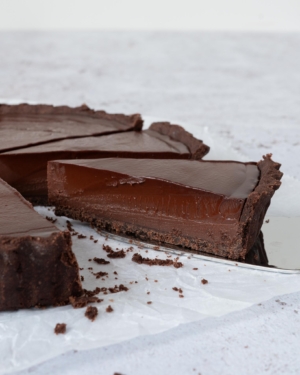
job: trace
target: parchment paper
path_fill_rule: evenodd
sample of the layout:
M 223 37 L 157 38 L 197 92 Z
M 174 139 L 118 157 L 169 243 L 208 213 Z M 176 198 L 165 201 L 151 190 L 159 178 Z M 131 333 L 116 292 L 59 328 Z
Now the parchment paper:
M 84 278 L 83 286 L 90 291 L 98 287 L 112 287 L 123 284 L 130 289 L 126 292 L 121 292 L 107 295 L 99 294 L 103 302 L 96 304 L 100 314 L 93 323 L 84 316 L 85 308 L 75 309 L 69 306 L 57 308 L 22 310 L 15 312 L 0 312 L 0 374 L 24 369 L 71 350 L 85 350 L 117 343 L 142 335 L 159 333 L 185 323 L 210 317 L 216 317 L 245 308 L 282 294 L 291 293 L 300 290 L 300 277 L 296 274 L 282 274 L 242 268 L 234 265 L 231 266 L 193 258 L 189 259 L 189 255 L 182 255 L 179 260 L 185 265 L 181 268 L 152 266 L 135 264 L 131 259 L 135 252 L 151 258 L 167 259 L 167 254 L 134 246 L 123 259 L 107 259 L 107 253 L 102 248 L 103 244 L 109 245 L 114 249 L 128 249 L 129 245 L 106 239 L 84 224 L 70 220 L 75 230 L 87 237 L 83 239 L 73 238 L 73 250 L 82 269 L 81 274 Z M 275 194 L 268 216 L 296 216 L 300 211 L 299 199 L 291 203 L 299 190 L 300 182 L 285 176 L 283 187 Z M 221 139 L 214 139 L 206 129 L 194 128 L 185 124 L 188 130 L 206 141 L 212 148 L 209 159 L 230 159 L 247 160 L 244 156 L 232 151 L 230 144 L 224 144 Z M 57 323 L 67 323 L 67 332 L 63 335 L 54 335 L 54 328 Z M 100 265 L 88 260 L 95 257 L 111 260 L 109 265 Z M 41 215 L 54 217 L 53 211 L 43 207 L 35 208 Z M 61 229 L 66 229 L 66 218 L 58 218 L 56 224 Z M 101 271 L 108 272 L 108 277 L 98 279 L 92 274 Z M 182 289 L 182 298 L 177 291 L 173 291 L 174 286 Z M 114 311 L 109 313 L 105 310 L 110 304 Z M 201 279 L 205 279 L 209 282 L 203 285 Z

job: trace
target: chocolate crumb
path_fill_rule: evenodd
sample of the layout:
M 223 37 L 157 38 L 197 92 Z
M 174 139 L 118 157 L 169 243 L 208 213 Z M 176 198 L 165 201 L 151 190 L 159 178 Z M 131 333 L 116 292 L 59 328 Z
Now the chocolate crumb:
M 147 293 L 149 296 L 150 292 L 150 291 L 148 291 Z
M 152 304 L 152 301 L 148 301 L 147 304 Z
M 117 271 L 112 272 L 116 275 L 118 275 Z
M 158 282 L 158 280 L 154 280 L 154 282 Z
M 198 270 L 198 268 L 193 268 L 193 270 Z
M 90 240 L 93 240 L 93 235 L 90 235 Z
M 96 287 L 95 289 L 91 291 L 89 290 L 84 289 L 83 291 L 84 291 L 85 296 L 92 297 L 98 294 L 102 291 L 102 288 Z
M 206 284 L 209 282 L 205 279 L 202 279 L 201 282 L 204 286 Z
M 183 292 L 181 288 L 178 289 L 178 290 L 181 295 Z
M 66 220 L 67 228 L 70 232 L 74 232 L 74 230 L 72 226 L 72 225 L 69 220 Z
M 97 243 L 98 241 L 99 240 L 94 240 L 94 243 Z
M 84 281 L 84 276 L 81 275 L 81 281 Z
M 66 332 L 66 324 L 64 323 L 57 323 L 55 327 L 54 331 L 56 335 L 61 334 L 65 334 Z
M 107 257 L 115 259 L 120 258 L 125 258 L 126 254 L 126 252 L 122 249 L 118 251 L 111 251 L 107 256 Z
M 156 265 L 161 266 L 172 266 L 172 265 L 176 268 L 182 267 L 183 265 L 182 263 L 177 261 L 177 259 L 174 261 L 170 259 L 164 259 L 166 260 L 159 259 L 155 259 L 145 258 L 140 255 L 141 254 L 135 253 L 132 258 L 132 261 L 137 263 L 140 264 L 146 264 L 150 266 Z
M 95 272 L 97 273 L 92 272 L 93 275 L 96 276 L 97 279 L 101 278 L 105 276 L 108 276 L 108 273 L 106 272 L 101 271 L 99 272 Z M 105 280 L 104 278 L 103 280 Z
M 85 307 L 89 304 L 87 303 L 93 303 L 98 302 L 98 303 L 103 301 L 96 297 L 88 296 L 82 296 L 80 297 L 69 297 L 69 300 L 73 307 L 74 308 L 80 308 Z
M 107 289 L 110 291 L 109 292 L 113 293 L 117 293 L 123 291 L 128 291 L 129 289 L 125 286 L 122 284 L 118 285 L 120 286 L 115 285 L 112 289 L 112 287 Z
M 175 291 L 179 291 L 180 290 L 176 287 L 171 288 Z
M 102 249 L 108 253 L 111 253 L 109 252 L 113 251 L 111 247 L 109 245 L 105 245 L 103 244 L 102 248 L 104 248 Z
M 114 311 L 112 307 L 111 306 L 110 304 L 106 309 L 106 312 L 109 313 L 113 312 Z
M 184 295 L 180 294 L 179 293 L 179 298 L 184 298 Z
M 94 257 L 93 260 L 98 264 L 100 264 L 105 265 L 110 263 L 110 262 L 102 258 L 100 258 Z
M 85 316 L 93 322 L 96 318 L 98 314 L 98 310 L 97 307 L 89 306 L 88 306 L 85 313 Z
M 268 219 L 264 221 L 266 222 L 264 223 L 269 223 L 271 221 Z
M 84 239 L 88 236 L 84 236 L 83 234 L 78 234 L 77 238 L 78 236 L 78 239 Z
M 160 250 L 160 247 L 158 246 L 154 246 L 153 249 L 156 250 Z
M 55 219 L 48 216 L 46 216 L 46 219 L 51 222 L 54 223 L 58 220 L 55 218 Z

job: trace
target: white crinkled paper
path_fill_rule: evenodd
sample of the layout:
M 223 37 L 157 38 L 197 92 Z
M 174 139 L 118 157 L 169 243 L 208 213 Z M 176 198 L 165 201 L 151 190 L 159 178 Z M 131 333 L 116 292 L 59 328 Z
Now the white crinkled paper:
M 234 265 L 222 264 L 189 257 L 188 253 L 180 256 L 180 261 L 185 265 L 181 268 L 140 265 L 131 261 L 132 256 L 136 251 L 145 257 L 166 259 L 167 255 L 163 252 L 133 246 L 135 251 L 129 252 L 124 259 L 108 259 L 107 254 L 102 248 L 103 244 L 109 245 L 114 249 L 128 249 L 129 245 L 105 238 L 98 234 L 87 225 L 70 220 L 75 230 L 87 237 L 82 240 L 73 235 L 73 250 L 81 267 L 85 269 L 80 272 L 84 277 L 83 287 L 90 290 L 100 287 L 111 287 L 122 284 L 128 287 L 129 291 L 105 295 L 99 294 L 103 302 L 94 304 L 99 310 L 98 316 L 93 323 L 84 316 L 85 308 L 77 309 L 67 306 L 57 308 L 22 310 L 15 312 L 0 312 L 0 374 L 24 369 L 71 350 L 85 350 L 117 343 L 142 335 L 159 333 L 182 324 L 210 317 L 216 317 L 251 306 L 278 295 L 300 291 L 300 274 L 284 274 L 244 268 Z M 293 198 L 299 190 L 300 182 L 285 176 L 283 187 L 276 193 L 269 213 L 274 216 L 296 216 L 300 212 L 298 199 L 291 204 Z M 186 126 L 187 129 L 206 141 L 212 148 L 210 159 L 246 159 L 230 149 L 230 145 L 212 138 L 207 130 Z M 67 323 L 67 331 L 65 335 L 54 335 L 54 328 L 57 323 Z M 53 212 L 44 207 L 37 207 L 37 211 L 43 216 L 54 216 Z M 89 260 L 95 257 L 111 260 L 109 265 L 101 265 Z M 60 229 L 66 229 L 66 218 L 58 218 L 56 224 Z M 109 277 L 97 279 L 91 272 L 95 273 L 100 271 L 108 272 Z M 184 297 L 180 298 L 178 292 L 173 287 L 181 288 Z M 107 314 L 106 309 L 110 304 L 114 312 Z M 204 285 L 200 282 L 203 278 L 209 281 Z M 95 240 L 90 240 L 91 234 Z

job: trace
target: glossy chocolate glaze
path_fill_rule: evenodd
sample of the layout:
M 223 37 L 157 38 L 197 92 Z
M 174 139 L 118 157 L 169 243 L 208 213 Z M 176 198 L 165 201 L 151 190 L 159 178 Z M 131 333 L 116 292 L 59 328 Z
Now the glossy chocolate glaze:
M 171 138 L 172 135 L 166 135 L 153 130 L 126 132 L 98 137 L 91 137 L 76 139 L 68 139 L 7 152 L 0 154 L 0 176 L 24 195 L 28 199 L 36 198 L 40 197 L 42 201 L 46 201 L 47 197 L 47 183 L 46 179 L 47 171 L 47 162 L 51 160 L 94 158 L 117 157 L 153 158 L 164 159 L 180 158 L 187 159 L 204 156 L 209 148 L 200 141 L 194 138 L 188 133 L 181 128 L 175 125 L 166 124 L 159 129 L 167 128 L 172 130 L 173 127 L 181 129 L 180 133 L 175 135 Z M 186 143 L 179 141 L 182 137 L 188 137 Z M 193 147 L 194 153 L 190 152 L 189 146 Z
M 93 111 L 85 105 L 76 108 L 72 108 L 64 106 L 60 107 L 56 107 L 48 105 L 30 105 L 26 104 L 16 105 L 6 105 L 2 104 L 0 107 L 0 152 L 24 148 L 34 145 L 42 144 L 68 138 L 77 138 L 89 136 L 95 136 L 131 130 L 141 130 L 143 122 L 139 114 L 128 116 L 120 114 L 112 115 L 102 111 Z
M 136 183 L 143 183 L 144 181 L 153 179 L 181 185 L 187 188 L 203 190 L 207 192 L 225 196 L 229 198 L 245 199 L 253 190 L 257 184 L 259 179 L 259 172 L 256 163 L 244 163 L 229 161 L 199 161 L 177 160 L 135 159 L 108 158 L 103 159 L 70 161 L 60 162 L 61 165 L 72 165 L 81 166 L 100 171 L 107 171 L 111 172 L 111 186 L 125 184 L 126 178 L 130 181 L 142 181 Z M 123 176 L 120 181 L 117 177 L 113 177 L 113 171 Z M 86 169 L 82 169 L 82 173 L 85 173 Z M 89 187 L 91 183 L 89 179 Z M 75 175 L 72 180 L 73 183 Z
M 0 213 L 0 236 L 11 236 L 15 237 L 26 236 L 35 236 L 44 237 L 49 236 L 53 233 L 59 233 L 60 231 L 52 224 L 47 220 L 43 218 L 37 213 L 33 209 L 30 203 L 29 203 L 14 189 L 2 180 L 0 178 L 0 204 L 1 208 Z

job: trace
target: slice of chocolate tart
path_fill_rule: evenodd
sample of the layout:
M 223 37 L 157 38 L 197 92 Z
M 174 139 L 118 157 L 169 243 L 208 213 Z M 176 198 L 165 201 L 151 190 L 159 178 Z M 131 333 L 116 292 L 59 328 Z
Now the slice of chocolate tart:
M 26 148 L 35 145 L 47 143 L 64 139 L 71 139 L 92 136 L 96 136 L 142 129 L 143 121 L 139 114 L 128 116 L 121 114 L 109 114 L 104 111 L 94 111 L 85 105 L 73 108 L 66 106 L 38 105 L 21 104 L 17 105 L 12 105 L 0 104 L 0 153 L 8 151 Z
M 232 259 L 244 259 L 259 235 L 265 214 L 275 190 L 279 188 L 282 174 L 279 170 L 280 165 L 272 161 L 271 155 L 266 155 L 261 162 L 244 163 L 229 161 L 170 160 L 112 158 L 92 160 L 64 161 L 53 161 L 48 163 L 48 180 L 49 202 L 55 206 L 57 214 L 88 222 L 95 228 L 132 236 L 147 241 L 156 241 L 162 244 L 171 244 Z
M 79 296 L 82 292 L 77 261 L 71 249 L 71 238 L 69 232 L 61 232 L 55 226 L 35 212 L 30 204 L 14 189 L 0 179 L 0 202 L 1 206 L 0 217 L 0 311 L 13 310 L 24 308 L 62 305 L 68 303 L 70 296 Z
M 0 177 L 14 187 L 27 199 L 36 204 L 47 204 L 47 162 L 51 160 L 84 159 L 89 159 L 113 157 L 130 158 L 180 159 L 200 159 L 209 152 L 209 147 L 186 131 L 182 127 L 168 123 L 156 123 L 151 125 L 149 129 L 144 131 L 134 131 L 94 137 L 88 137 L 76 139 L 68 139 L 2 153 L 0 155 Z

